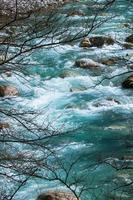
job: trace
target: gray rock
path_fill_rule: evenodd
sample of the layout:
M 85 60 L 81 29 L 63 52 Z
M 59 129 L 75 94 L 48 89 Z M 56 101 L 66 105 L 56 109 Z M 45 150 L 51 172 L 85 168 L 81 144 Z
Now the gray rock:
M 87 69 L 96 68 L 102 67 L 105 66 L 100 63 L 96 62 L 91 59 L 80 59 L 75 61 L 75 66 L 82 68 L 87 68 L 85 69 L 89 68 Z

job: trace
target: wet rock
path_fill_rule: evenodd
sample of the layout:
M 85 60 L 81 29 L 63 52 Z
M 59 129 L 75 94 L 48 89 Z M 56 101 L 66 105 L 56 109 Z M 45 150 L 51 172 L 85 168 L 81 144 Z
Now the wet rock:
M 132 49 L 133 48 L 133 44 L 131 43 L 125 43 L 124 42 L 123 47 L 127 49 Z
M 105 44 L 106 45 L 112 45 L 116 42 L 110 37 L 100 36 L 94 36 L 96 37 L 92 37 L 90 38 L 91 46 L 94 47 L 101 47 Z
M 133 162 L 133 155 L 124 155 L 122 158 L 122 160 L 131 161 Z
M 117 63 L 120 59 L 121 58 L 115 57 L 111 57 L 113 58 L 106 59 L 101 61 L 102 64 L 108 65 L 112 65 Z
M 85 69 L 89 68 L 88 69 L 101 67 L 104 66 L 100 63 L 96 62 L 91 59 L 80 59 L 75 61 L 75 66 L 82 68 L 87 68 Z
M 127 79 L 123 81 L 122 86 L 124 88 L 128 88 L 126 89 L 130 88 L 128 89 L 133 89 L 133 74 L 131 75 L 127 78 Z
M 17 96 L 18 95 L 18 91 L 15 87 L 11 86 L 0 86 L 0 97 L 9 96 Z
M 126 28 L 130 28 L 130 24 L 129 23 L 125 23 L 122 25 Z
M 95 37 L 85 38 L 83 39 L 80 44 L 81 47 L 102 47 L 104 45 L 113 45 L 115 43 L 114 39 L 110 38 L 112 37 L 100 36 L 93 36 Z
M 5 60 L 5 56 L 4 55 L 0 55 L 0 63 L 3 63 Z
M 80 44 L 80 47 L 91 47 L 91 43 L 89 39 L 89 38 L 86 37 L 85 39 L 84 37 Z
M 125 39 L 125 42 L 132 43 L 133 43 L 133 34 L 129 36 Z
M 121 103 L 117 100 L 111 97 L 108 97 L 108 98 L 100 102 L 97 102 L 93 104 L 93 106 L 98 107 L 102 107 L 103 106 L 107 107 L 117 105 Z
M 8 123 L 0 123 L 0 130 L 7 129 L 10 127 Z
M 12 72 L 10 71 L 6 71 L 5 74 L 7 77 L 11 77 L 12 76 Z
M 76 10 L 74 11 L 70 11 L 67 16 L 84 16 L 85 14 L 81 11 Z
M 72 193 L 60 192 L 54 192 L 53 191 L 49 192 L 43 193 L 38 196 L 37 200 L 77 200 L 77 199 Z
M 70 0 L 62 0 L 63 4 L 69 3 L 72 2 L 79 2 L 79 0 L 72 0 L 74 1 Z
M 74 77 L 78 76 L 79 74 L 75 71 L 66 70 L 66 71 L 61 72 L 59 76 L 61 78 Z
M 117 100 L 111 97 L 108 97 L 106 100 L 113 102 L 117 104 L 121 104 L 120 101 Z
M 127 66 L 129 69 L 133 69 L 133 63 L 128 63 Z
M 87 90 L 88 89 L 84 86 L 79 86 L 81 87 L 74 87 L 70 88 L 70 92 L 78 92 Z

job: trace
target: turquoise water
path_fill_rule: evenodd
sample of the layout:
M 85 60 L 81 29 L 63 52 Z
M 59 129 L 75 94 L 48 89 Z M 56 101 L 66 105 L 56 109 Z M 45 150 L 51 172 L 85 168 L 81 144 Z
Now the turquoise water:
M 101 161 L 106 160 L 110 163 L 115 162 L 118 167 L 123 161 L 123 157 L 132 155 L 133 145 L 132 141 L 133 105 L 133 99 L 132 90 L 126 90 L 121 87 L 121 83 L 128 76 L 126 75 L 117 77 L 110 80 L 106 80 L 94 87 L 101 80 L 108 75 L 113 76 L 128 70 L 123 60 L 110 66 L 105 65 L 104 69 L 96 72 L 89 70 L 77 68 L 74 65 L 76 59 L 83 58 L 90 58 L 99 61 L 102 59 L 113 57 L 129 57 L 132 53 L 132 49 L 124 49 L 118 44 L 107 46 L 100 48 L 95 48 L 85 49 L 78 46 L 80 41 L 76 41 L 71 44 L 59 45 L 51 49 L 39 49 L 26 58 L 24 62 L 33 63 L 32 68 L 29 64 L 27 71 L 27 77 L 28 83 L 16 75 L 14 75 L 7 80 L 11 83 L 15 83 L 21 91 L 21 96 L 12 101 L 6 100 L 1 104 L 8 107 L 18 108 L 27 110 L 40 111 L 44 113 L 36 119 L 41 123 L 49 124 L 55 130 L 62 133 L 46 143 L 56 154 L 60 163 L 68 169 L 73 161 L 74 163 L 69 175 L 67 182 L 73 190 L 76 187 L 77 195 L 82 189 L 84 185 L 86 189 L 82 194 L 80 199 L 87 200 L 96 199 L 100 200 L 107 199 L 105 200 L 114 199 L 131 200 L 133 195 L 133 190 L 132 185 L 128 187 L 112 190 L 124 184 L 129 183 L 132 179 L 132 170 L 121 170 L 117 171 L 109 165 Z M 110 10 L 101 14 L 98 19 L 102 19 L 109 16 L 116 15 L 115 17 L 106 22 L 89 35 L 108 35 L 113 37 L 117 40 L 123 42 L 126 37 L 133 31 L 125 25 L 132 26 L 133 14 L 133 6 L 130 1 L 121 0 L 116 2 Z M 64 185 L 57 181 L 48 181 L 35 179 L 31 179 L 17 194 L 16 199 L 22 200 L 35 200 L 39 193 L 48 189 L 67 189 Z M 79 9 L 87 16 L 92 19 L 93 6 L 88 8 L 87 6 L 88 0 L 68 5 L 62 10 L 61 17 L 65 16 L 65 12 L 71 8 Z M 68 17 L 71 22 L 71 30 L 74 32 L 83 28 L 83 24 L 84 16 Z M 65 172 L 60 166 L 56 159 L 52 157 L 50 161 L 50 166 L 54 166 L 63 181 L 65 177 Z M 110 98 L 117 100 L 115 101 L 107 100 Z M 36 149 L 38 155 L 41 153 Z M 42 170 L 42 174 L 47 172 Z M 116 101 L 120 102 L 119 104 Z

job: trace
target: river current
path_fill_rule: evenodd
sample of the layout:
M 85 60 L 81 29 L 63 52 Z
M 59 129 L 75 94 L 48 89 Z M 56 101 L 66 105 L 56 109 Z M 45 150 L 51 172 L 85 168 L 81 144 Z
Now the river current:
M 46 49 L 39 49 L 25 59 L 28 63 L 32 63 L 32 67 L 29 66 L 29 74 L 26 78 L 28 81 L 28 88 L 26 81 L 15 75 L 8 78 L 8 82 L 17 85 L 21 92 L 21 97 L 15 98 L 15 106 L 13 99 L 9 106 L 31 110 L 42 111 L 46 113 L 38 120 L 48 119 L 43 123 L 51 124 L 52 129 L 61 130 L 62 135 L 57 136 L 50 141 L 49 147 L 55 150 L 58 156 L 67 167 L 72 161 L 77 160 L 70 175 L 70 183 L 73 176 L 79 178 L 84 177 L 84 183 L 82 182 L 78 185 L 77 192 L 85 184 L 89 189 L 83 193 L 80 200 L 89 200 L 93 199 L 104 200 L 114 199 L 131 200 L 133 197 L 133 190 L 132 185 L 128 188 L 112 192 L 113 188 L 120 186 L 125 183 L 129 183 L 132 179 L 133 175 L 132 171 L 119 171 L 104 163 L 100 164 L 101 160 L 108 160 L 110 163 L 114 161 L 119 165 L 125 157 L 131 156 L 133 151 L 132 133 L 133 113 L 133 96 L 132 89 L 123 89 L 121 84 L 128 74 L 122 76 L 114 76 L 127 71 L 124 61 L 120 59 L 116 63 L 109 65 L 105 65 L 104 69 L 99 71 L 94 71 L 87 69 L 78 68 L 74 66 L 76 60 L 82 58 L 89 58 L 99 62 L 112 57 L 120 58 L 125 57 L 132 60 L 132 49 L 124 49 L 117 43 L 107 46 L 105 45 L 101 48 L 94 47 L 90 48 L 83 48 L 79 46 L 80 41 L 76 41 L 72 44 L 58 45 L 57 47 Z M 127 36 L 131 34 L 131 29 L 133 17 L 133 6 L 129 0 L 118 0 L 108 12 L 104 12 L 99 18 L 103 18 L 112 14 L 117 15 L 103 24 L 89 35 L 91 36 L 102 35 L 110 36 L 119 41 L 123 42 Z M 48 189 L 65 189 L 64 186 L 57 182 L 52 182 L 41 180 L 33 179 L 17 193 L 16 199 L 23 200 L 35 200 L 39 193 Z M 65 14 L 65 10 L 69 9 L 73 6 L 75 10 L 79 10 L 92 18 L 91 10 L 86 7 L 88 0 L 66 5 L 62 13 L 62 18 Z M 74 25 L 70 29 L 82 29 L 82 19 L 86 16 L 79 16 L 68 16 Z M 108 76 L 116 78 L 101 80 Z M 5 104 L 10 103 L 6 99 Z

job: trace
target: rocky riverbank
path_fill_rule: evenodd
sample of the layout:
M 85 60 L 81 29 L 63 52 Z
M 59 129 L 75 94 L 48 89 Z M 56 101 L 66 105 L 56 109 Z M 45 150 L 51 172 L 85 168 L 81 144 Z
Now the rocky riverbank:
M 25 0 L 18 0 L 16 4 L 16 0 L 0 0 L 2 1 L 1 4 L 0 15 L 10 15 L 16 12 L 17 9 L 17 13 L 22 13 L 20 14 L 25 13 L 31 11 L 33 11 L 44 8 L 46 9 L 50 7 L 50 8 L 52 7 L 53 8 L 64 4 L 67 3 L 77 1 L 75 0 L 27 0 L 29 1 Z

